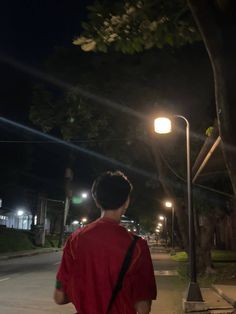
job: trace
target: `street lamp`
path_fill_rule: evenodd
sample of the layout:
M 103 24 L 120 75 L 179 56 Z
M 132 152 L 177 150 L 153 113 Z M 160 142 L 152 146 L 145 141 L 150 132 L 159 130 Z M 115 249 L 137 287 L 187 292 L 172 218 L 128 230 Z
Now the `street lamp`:
M 165 241 L 167 247 L 168 243 L 168 239 L 167 224 L 167 217 L 162 215 L 160 215 L 159 218 L 159 220 L 163 221 L 163 223 L 158 223 L 159 228 L 162 227 L 163 227 L 163 228 L 164 232 L 163 230 Z M 164 227 L 163 225 L 164 222 Z
M 173 209 L 172 210 L 172 235 L 171 233 L 172 239 L 171 238 L 172 245 L 171 245 L 172 247 L 172 254 L 175 254 L 174 249 L 174 215 L 175 217 L 174 207 L 172 203 L 173 202 L 167 201 L 165 203 L 165 207 Z
M 21 226 L 23 230 L 23 216 L 25 212 L 23 209 L 19 209 L 16 211 L 17 219 L 17 228 L 20 229 L 20 220 L 21 222 Z
M 172 208 L 172 203 L 170 201 L 166 201 L 165 204 L 166 207 L 168 208 Z
M 178 115 L 174 115 L 174 117 L 180 118 L 184 120 L 186 124 L 186 146 L 187 168 L 187 183 L 188 205 L 188 219 L 189 249 L 190 273 L 190 281 L 187 293 L 186 301 L 196 301 L 201 302 L 203 301 L 201 293 L 199 286 L 197 282 L 196 261 L 195 235 L 194 221 L 192 201 L 192 186 L 191 171 L 190 148 L 190 127 L 189 122 L 184 116 Z M 164 134 L 172 132 L 171 123 L 171 119 L 164 117 L 160 117 L 155 119 L 154 124 L 154 129 L 156 133 Z
M 23 215 L 24 214 L 24 210 L 19 209 L 18 211 L 17 209 L 17 216 L 19 216 L 19 217 Z
M 88 193 L 84 192 L 82 193 L 81 194 L 82 198 L 85 199 L 88 197 Z

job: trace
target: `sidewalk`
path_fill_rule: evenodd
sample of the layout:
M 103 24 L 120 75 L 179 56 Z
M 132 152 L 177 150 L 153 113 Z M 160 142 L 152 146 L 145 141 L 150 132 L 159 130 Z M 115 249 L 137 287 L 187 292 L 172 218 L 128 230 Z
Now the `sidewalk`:
M 154 266 L 157 270 L 155 271 L 158 290 L 158 295 L 157 300 L 153 302 L 151 314 L 157 314 L 161 313 L 168 314 L 180 314 L 184 313 L 183 307 L 183 303 L 186 292 L 188 286 L 188 282 L 186 282 L 179 277 L 177 271 L 178 263 L 172 260 L 171 256 L 165 248 L 158 248 L 151 245 L 150 249 Z M 204 301 L 199 304 L 195 302 L 187 302 L 186 310 L 195 314 L 202 313 L 222 314 L 230 313 L 228 314 L 236 313 L 236 286 L 224 285 L 215 285 L 211 288 L 201 288 L 202 295 Z
M 157 314 L 161 313 L 166 314 L 182 314 L 182 300 L 183 294 L 186 288 L 185 283 L 178 275 L 177 271 L 178 263 L 172 260 L 167 250 L 163 247 L 156 248 L 155 246 L 151 246 L 150 249 L 155 271 L 156 280 L 157 284 L 157 300 L 153 302 L 151 314 Z

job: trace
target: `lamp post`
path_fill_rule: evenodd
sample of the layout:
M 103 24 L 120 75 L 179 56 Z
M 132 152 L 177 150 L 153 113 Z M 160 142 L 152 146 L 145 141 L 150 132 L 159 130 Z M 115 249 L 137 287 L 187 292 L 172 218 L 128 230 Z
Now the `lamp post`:
M 161 228 L 162 228 L 164 236 L 166 248 L 168 244 L 168 239 L 167 224 L 167 217 L 165 216 L 160 215 L 159 218 L 160 221 L 163 221 L 163 224 L 162 223 L 158 223 L 158 227 Z M 164 226 L 162 225 L 164 224 Z
M 174 249 L 174 215 L 175 217 L 174 207 L 172 203 L 173 202 L 167 201 L 165 203 L 165 207 L 170 208 L 171 208 L 172 212 L 172 229 L 171 236 L 171 240 L 172 254 L 175 254 Z
M 197 282 L 196 259 L 195 234 L 194 221 L 192 201 L 192 186 L 191 171 L 190 148 L 190 127 L 189 122 L 184 116 L 180 115 L 174 115 L 174 117 L 180 118 L 185 121 L 186 125 L 186 147 L 187 169 L 187 185 L 188 207 L 188 224 L 189 246 L 189 253 L 190 275 L 190 281 L 186 297 L 186 301 L 192 301 L 203 302 L 201 292 L 199 286 Z M 166 117 L 159 117 L 154 120 L 154 129 L 156 133 L 164 134 L 172 132 L 171 120 Z
M 17 222 L 17 228 L 20 229 L 20 221 L 21 219 L 22 230 L 23 228 L 23 222 L 22 218 L 23 220 L 24 210 L 22 209 L 18 209 L 17 212 L 18 221 Z

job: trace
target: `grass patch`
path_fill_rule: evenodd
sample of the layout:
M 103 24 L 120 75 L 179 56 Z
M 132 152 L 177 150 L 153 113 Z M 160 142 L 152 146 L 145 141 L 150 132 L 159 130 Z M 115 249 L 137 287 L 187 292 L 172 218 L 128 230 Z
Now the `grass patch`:
M 59 236 L 57 235 L 46 235 L 45 240 L 45 247 L 50 247 L 57 248 L 58 246 L 59 240 Z
M 31 250 L 39 247 L 34 245 L 34 237 L 33 232 L 14 229 L 4 228 L 0 228 L 0 253 L 9 252 L 15 252 L 20 251 Z M 58 235 L 46 235 L 45 240 L 45 246 L 43 247 L 50 248 L 50 247 L 57 248 L 58 246 Z
M 198 282 L 201 287 L 209 287 L 213 284 L 223 284 L 236 285 L 236 251 L 213 250 L 211 254 L 212 254 L 212 260 L 215 272 L 203 275 L 198 275 Z M 172 259 L 178 262 L 180 262 L 178 268 L 178 272 L 180 276 L 183 280 L 188 280 L 188 255 L 184 252 L 177 252 L 176 255 L 172 256 Z
M 215 262 L 235 262 L 236 260 L 236 251 L 217 250 L 212 250 L 211 255 L 212 253 L 212 261 Z M 182 251 L 181 252 L 177 252 L 175 256 L 174 254 L 172 257 L 172 259 L 178 262 L 186 262 L 188 261 L 188 257 L 186 253 L 187 252 Z
M 172 259 L 178 262 L 186 262 L 188 261 L 188 257 L 186 253 L 187 252 L 182 251 L 180 252 L 176 252 L 176 254 L 170 257 L 172 258 Z
M 19 230 L 9 229 L 4 230 L 0 229 L 0 253 L 7 252 L 15 251 L 28 250 L 35 248 L 33 244 L 32 238 L 32 234 L 29 232 Z
M 234 263 L 214 263 L 214 268 L 215 272 L 213 273 L 202 275 L 198 275 L 198 282 L 201 287 L 209 287 L 213 284 L 221 284 L 232 285 L 236 285 L 236 264 Z M 178 273 L 182 280 L 186 280 L 187 281 L 189 280 L 188 271 L 188 264 L 186 263 L 180 263 L 178 267 Z
M 236 260 L 236 251 L 228 251 L 224 250 L 226 251 L 220 250 L 213 250 L 212 253 L 212 260 L 216 262 L 221 261 L 226 261 L 231 262 L 229 261 L 235 262 Z

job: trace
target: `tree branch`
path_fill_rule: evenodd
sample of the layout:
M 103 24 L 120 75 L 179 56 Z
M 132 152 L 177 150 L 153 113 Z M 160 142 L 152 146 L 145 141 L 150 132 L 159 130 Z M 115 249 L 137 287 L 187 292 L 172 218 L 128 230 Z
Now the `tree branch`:
M 219 22 L 217 18 L 217 12 L 216 8 L 213 3 L 213 1 L 199 0 L 188 0 L 188 4 L 193 15 L 196 23 L 202 36 L 205 46 L 207 50 L 212 63 L 214 63 L 214 58 L 218 59 L 219 55 L 223 56 L 223 38 L 222 29 Z

